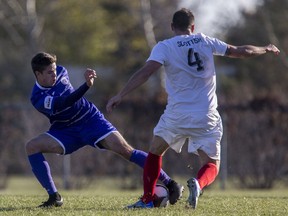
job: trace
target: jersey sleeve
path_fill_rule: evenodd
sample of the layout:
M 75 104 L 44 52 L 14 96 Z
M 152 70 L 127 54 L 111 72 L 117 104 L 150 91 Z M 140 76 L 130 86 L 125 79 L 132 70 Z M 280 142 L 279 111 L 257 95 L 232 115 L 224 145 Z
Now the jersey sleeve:
M 214 55 L 218 55 L 222 56 L 226 54 L 225 53 L 227 49 L 228 46 L 227 43 L 224 42 L 216 38 L 210 37 L 202 34 L 202 35 L 205 39 L 205 41 L 209 44 L 212 49 L 212 51 Z
M 77 101 L 86 93 L 89 88 L 85 82 L 84 84 L 80 86 L 77 90 L 68 95 L 62 96 L 56 96 L 54 97 L 49 95 L 45 95 L 41 97 L 40 96 L 38 100 L 32 101 L 32 102 L 36 109 L 41 112 L 49 115 L 53 114 L 56 112 L 64 109 L 71 106 Z
M 153 48 L 148 59 L 147 60 L 147 61 L 152 60 L 157 62 L 163 65 L 167 59 L 166 53 L 169 53 L 165 50 L 167 49 L 165 45 L 161 42 L 160 42 L 156 44 Z
M 71 106 L 82 97 L 86 93 L 89 88 L 85 81 L 85 83 L 82 85 L 76 90 L 70 94 L 66 96 L 63 96 L 55 97 L 53 101 L 54 101 L 53 105 L 53 110 L 57 111 L 60 110 L 64 109 L 70 106 Z

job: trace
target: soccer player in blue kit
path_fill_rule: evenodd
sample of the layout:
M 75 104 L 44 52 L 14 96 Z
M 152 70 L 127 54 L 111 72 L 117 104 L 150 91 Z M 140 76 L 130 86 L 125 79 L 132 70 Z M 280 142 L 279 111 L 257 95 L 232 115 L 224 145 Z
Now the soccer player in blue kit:
M 95 78 L 97 78 L 96 71 L 91 69 L 86 69 L 84 76 L 86 82 L 75 91 L 69 80 L 68 71 L 63 67 L 56 64 L 56 56 L 52 54 L 42 52 L 35 55 L 32 59 L 31 63 L 32 69 L 36 78 L 36 82 L 32 90 L 31 101 L 34 107 L 43 114 L 50 120 L 51 126 L 48 131 L 39 135 L 27 142 L 26 146 L 26 150 L 31 167 L 34 174 L 39 182 L 47 192 L 49 196 L 48 200 L 42 203 L 39 207 L 57 207 L 63 205 L 63 199 L 57 190 L 51 174 L 49 164 L 45 159 L 43 153 L 54 153 L 64 155 L 70 154 L 79 149 L 87 145 L 112 151 L 117 154 L 143 168 L 147 154 L 141 150 L 137 150 L 130 146 L 127 142 L 117 130 L 103 115 L 94 104 L 90 102 L 83 96 L 88 89 L 93 86 Z M 169 191 L 170 198 L 169 200 L 171 204 L 175 204 L 182 196 L 183 186 L 173 180 L 161 169 L 160 179 L 166 186 Z

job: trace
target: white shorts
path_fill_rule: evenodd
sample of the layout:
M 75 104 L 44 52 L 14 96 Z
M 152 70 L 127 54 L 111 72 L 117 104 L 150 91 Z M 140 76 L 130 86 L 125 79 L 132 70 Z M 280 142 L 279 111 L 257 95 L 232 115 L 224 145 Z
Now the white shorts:
M 198 154 L 196 150 L 200 149 L 206 153 L 209 157 L 216 160 L 220 160 L 220 153 L 221 149 L 220 144 L 223 132 L 222 121 L 220 116 L 217 110 L 203 113 L 202 112 L 190 114 L 173 114 L 166 112 L 162 115 L 158 123 L 154 129 L 154 135 L 163 138 L 174 151 L 180 153 L 184 144 L 187 139 L 188 142 L 188 152 Z

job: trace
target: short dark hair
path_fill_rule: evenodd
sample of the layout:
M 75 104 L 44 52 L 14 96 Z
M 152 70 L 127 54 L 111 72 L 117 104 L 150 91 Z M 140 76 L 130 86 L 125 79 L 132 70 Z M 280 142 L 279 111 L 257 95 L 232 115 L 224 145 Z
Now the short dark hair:
M 53 63 L 56 63 L 57 59 L 56 55 L 43 52 L 40 52 L 33 57 L 31 61 L 31 66 L 34 73 L 34 75 L 36 71 L 42 72 L 48 66 Z
M 194 23 L 194 17 L 193 13 L 189 10 L 185 8 L 182 8 L 182 9 L 175 12 L 173 16 L 172 23 L 173 27 L 179 30 L 184 31 L 190 28 Z

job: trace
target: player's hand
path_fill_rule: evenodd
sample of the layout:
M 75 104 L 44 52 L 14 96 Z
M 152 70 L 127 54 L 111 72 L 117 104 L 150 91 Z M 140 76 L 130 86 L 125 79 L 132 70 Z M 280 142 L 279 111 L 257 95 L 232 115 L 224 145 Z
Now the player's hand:
M 93 86 L 94 82 L 94 79 L 97 78 L 97 75 L 95 70 L 87 68 L 84 74 L 85 80 L 86 80 L 86 84 L 90 87 Z
M 119 95 L 115 95 L 117 96 L 112 97 L 108 102 L 106 106 L 107 113 L 108 111 L 109 113 L 112 112 L 113 108 L 114 108 L 121 103 L 122 99 L 123 98 Z
M 271 44 L 270 43 L 267 47 L 266 45 L 266 52 L 272 52 L 277 55 L 281 52 L 280 51 L 275 45 Z

